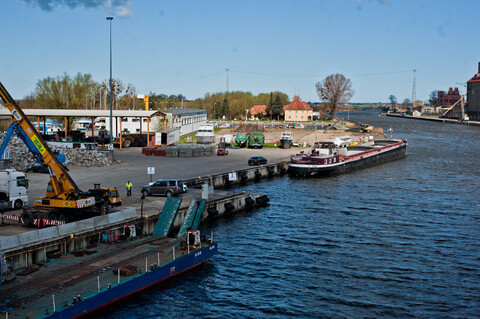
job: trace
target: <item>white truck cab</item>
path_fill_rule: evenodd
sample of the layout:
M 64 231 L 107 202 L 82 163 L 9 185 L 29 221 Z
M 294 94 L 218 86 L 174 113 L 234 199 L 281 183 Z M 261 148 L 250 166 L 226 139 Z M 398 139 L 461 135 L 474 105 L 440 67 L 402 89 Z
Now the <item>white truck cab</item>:
M 6 169 L 0 171 L 0 209 L 19 209 L 27 205 L 28 205 L 28 180 L 25 173 L 17 171 L 14 169 Z

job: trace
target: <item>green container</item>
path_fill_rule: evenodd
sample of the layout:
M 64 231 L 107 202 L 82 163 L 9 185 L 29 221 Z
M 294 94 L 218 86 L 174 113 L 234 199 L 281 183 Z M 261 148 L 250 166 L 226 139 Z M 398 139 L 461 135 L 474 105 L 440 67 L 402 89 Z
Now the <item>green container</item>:
M 265 140 L 265 137 L 263 133 L 259 132 L 253 132 L 249 135 L 248 140 L 248 147 L 251 148 L 262 148 Z
M 236 144 L 240 147 L 245 147 L 247 144 L 247 136 L 244 134 L 237 134 L 235 138 L 235 140 Z

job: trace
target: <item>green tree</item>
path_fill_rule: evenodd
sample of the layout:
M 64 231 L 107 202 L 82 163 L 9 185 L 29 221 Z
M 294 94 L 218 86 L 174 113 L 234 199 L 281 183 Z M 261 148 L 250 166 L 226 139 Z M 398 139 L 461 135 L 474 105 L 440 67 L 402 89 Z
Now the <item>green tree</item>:
M 272 117 L 277 119 L 278 121 L 280 116 L 280 115 L 283 111 L 283 104 L 279 92 L 277 92 L 273 103 L 272 110 Z
M 64 73 L 63 75 L 55 78 L 49 77 L 39 80 L 36 85 L 34 96 L 37 104 L 42 108 L 71 109 L 87 108 L 89 104 L 89 100 L 95 99 L 95 96 L 98 90 L 98 84 L 94 82 L 91 75 L 78 73 L 73 79 L 68 74 Z
M 393 109 L 395 109 L 397 104 L 397 99 L 394 95 L 390 95 L 389 98 L 392 110 Z
M 429 102 L 432 107 L 436 107 L 440 106 L 439 100 L 438 97 L 438 90 L 435 90 L 430 93 L 430 97 Z
M 223 117 L 224 115 L 227 119 L 230 110 L 229 103 L 226 96 L 225 96 L 223 100 L 223 103 L 221 108 L 221 112 L 220 116 Z
M 270 95 L 269 101 L 266 107 L 265 111 L 270 118 L 271 119 L 273 118 L 274 110 L 274 103 L 273 92 L 271 92 Z
M 317 93 L 321 101 L 325 101 L 328 106 L 329 111 L 332 115 L 334 117 L 338 105 L 346 103 L 350 100 L 354 93 L 350 79 L 348 79 L 342 74 L 333 74 L 328 76 L 321 82 L 317 82 L 315 85 Z

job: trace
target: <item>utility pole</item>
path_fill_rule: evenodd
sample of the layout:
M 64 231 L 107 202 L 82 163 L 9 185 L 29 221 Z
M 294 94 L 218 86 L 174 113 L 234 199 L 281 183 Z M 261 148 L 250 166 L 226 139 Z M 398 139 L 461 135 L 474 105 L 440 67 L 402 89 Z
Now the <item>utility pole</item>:
M 229 90 L 229 81 L 228 74 L 229 70 L 227 67 L 226 72 L 226 91 L 228 94 Z
M 109 149 L 113 150 L 113 110 L 112 112 L 113 107 L 112 76 L 112 32 L 111 23 L 113 19 L 113 17 L 107 17 L 105 18 L 109 21 L 110 27 L 110 77 L 109 81 L 110 91 L 110 140 Z
M 415 100 L 416 102 L 416 71 L 414 68 L 413 73 L 413 80 L 412 97 L 412 108 L 414 105 Z

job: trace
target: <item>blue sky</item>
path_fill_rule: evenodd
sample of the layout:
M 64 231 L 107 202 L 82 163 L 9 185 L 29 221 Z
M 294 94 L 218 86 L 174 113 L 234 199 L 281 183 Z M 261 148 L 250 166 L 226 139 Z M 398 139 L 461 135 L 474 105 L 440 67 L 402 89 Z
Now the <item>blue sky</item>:
M 332 73 L 341 73 L 351 79 L 355 93 L 351 102 L 387 102 L 390 95 L 395 95 L 399 101 L 412 97 L 413 72 L 416 68 L 417 100 L 427 100 L 431 91 L 457 86 L 466 94 L 466 88 L 461 85 L 475 74 L 480 57 L 480 40 L 478 21 L 480 1 L 470 0 L 389 0 L 319 0 L 315 1 L 303 0 L 236 0 L 171 1 L 151 0 L 2 0 L 0 4 L 0 26 L 3 35 L 0 50 L 0 80 L 14 98 L 22 98 L 34 91 L 37 81 L 48 76 L 58 76 L 64 74 L 91 73 L 95 81 L 101 82 L 109 77 L 109 26 L 105 17 L 112 14 L 113 77 L 134 85 L 138 94 L 159 93 L 184 95 L 189 99 L 203 97 L 205 93 L 226 91 L 226 68 L 228 73 L 230 91 L 247 91 L 257 94 L 262 92 L 283 91 L 291 97 L 295 94 L 307 101 L 319 102 L 314 84 Z

